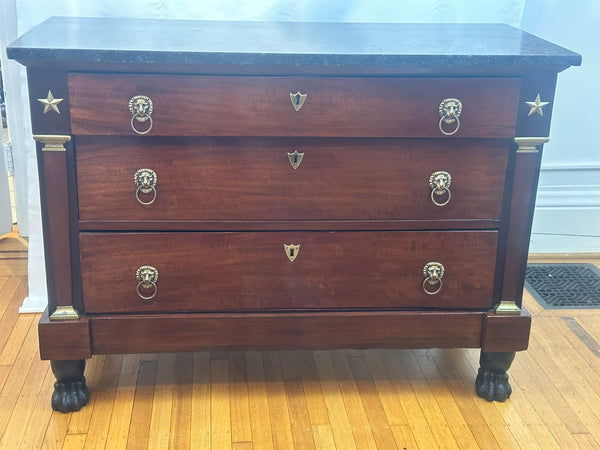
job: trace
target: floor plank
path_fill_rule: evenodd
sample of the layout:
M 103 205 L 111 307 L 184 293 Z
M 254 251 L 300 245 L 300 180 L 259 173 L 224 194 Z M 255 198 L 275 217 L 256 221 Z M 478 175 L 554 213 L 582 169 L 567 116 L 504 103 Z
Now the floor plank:
M 376 449 L 377 445 L 357 386 L 348 361 L 345 352 L 341 350 L 330 352 L 331 361 L 337 378 L 344 403 L 345 409 L 352 427 L 354 438 L 357 448 L 362 449 Z
M 451 393 L 448 389 L 429 351 L 428 354 L 423 356 L 416 356 L 417 363 L 423 374 L 431 390 L 434 394 L 437 402 L 459 448 L 462 449 L 476 449 L 478 446 L 470 428 L 463 416 L 460 409 Z
M 371 374 L 364 355 L 356 357 L 347 357 L 365 412 L 373 434 L 377 448 L 394 448 L 396 445 L 394 436 Z
M 20 391 L 13 394 L 18 397 L 18 401 L 14 404 L 9 421 L 6 426 L 6 431 L 4 432 L 0 441 L 0 448 L 18 448 L 19 444 L 23 439 L 25 434 L 29 432 L 27 428 L 27 422 L 22 419 L 24 417 L 31 417 L 34 410 L 35 402 L 43 387 L 43 383 L 49 371 L 47 362 L 40 360 L 38 352 L 35 352 L 32 364 L 23 379 L 27 380 L 22 386 Z M 29 327 L 29 332 L 34 335 L 37 323 L 32 323 Z M 31 351 L 28 347 L 24 345 L 24 351 Z
M 212 386 L 210 356 L 209 352 L 193 353 L 193 389 L 192 400 L 191 431 L 190 442 L 191 440 L 191 448 L 201 450 L 210 449 L 211 443 L 211 396 Z
M 282 352 L 282 377 L 287 401 L 294 448 L 301 449 L 315 449 L 314 437 L 312 432 L 309 413 L 302 381 L 300 375 L 297 358 L 295 352 Z
M 273 449 L 273 442 L 268 399 L 268 395 L 265 382 L 264 369 L 263 361 L 261 352 L 247 352 L 245 356 L 246 363 L 250 420 L 252 440 L 255 448 L 268 450 Z
M 147 362 L 141 362 L 138 371 L 138 375 L 128 435 L 127 450 L 140 450 L 148 448 L 148 438 L 149 438 L 155 387 L 158 361 L 149 361 Z
M 333 366 L 329 352 L 318 351 L 314 353 L 314 359 L 321 385 L 321 387 L 328 413 L 329 421 L 330 422 L 335 443 L 338 449 L 356 449 L 357 447 L 353 435 L 353 430 L 345 408 L 344 402 Z
M 106 445 L 112 414 L 114 407 L 118 383 L 123 361 L 123 355 L 112 355 L 106 356 L 98 388 L 95 394 L 97 397 L 95 401 L 87 435 L 91 438 L 85 442 L 85 449 L 104 449 Z
M 211 394 L 211 444 L 213 449 L 228 449 L 232 447 L 231 434 L 231 423 L 230 406 L 229 383 L 228 363 L 227 359 L 219 359 L 211 359 L 211 381 L 212 385 Z
M 156 381 L 152 406 L 152 412 L 148 440 L 148 449 L 168 449 L 170 440 L 170 433 L 169 433 L 173 408 L 173 394 L 174 366 L 175 354 L 163 353 L 159 355 L 156 377 Z
M 299 351 L 294 353 L 296 353 L 305 396 L 311 425 L 330 425 L 327 409 L 323 395 L 317 369 L 315 363 L 314 356 L 312 351 Z
M 408 377 L 414 391 L 417 396 L 419 404 L 431 431 L 439 446 L 446 448 L 458 448 L 458 445 L 442 412 L 435 398 L 435 394 L 431 389 L 424 376 L 416 360 L 413 352 L 409 351 L 399 352 L 400 363 Z
M 90 397 L 88 405 L 77 412 L 71 414 L 71 419 L 68 425 L 68 434 L 83 434 L 87 433 L 89 428 L 96 400 L 100 397 L 96 394 L 100 389 L 100 383 L 105 361 L 105 356 L 96 356 L 86 361 L 86 367 L 85 374 L 86 380 L 90 393 Z
M 419 448 L 428 449 L 432 449 L 439 448 L 440 446 L 434 436 L 421 407 L 417 394 L 407 376 L 400 362 L 399 355 L 407 351 L 398 351 L 380 350 L 381 357 L 388 372 L 397 397 L 401 399 L 400 405 L 403 409 L 410 428 Z
M 445 350 L 431 350 L 431 356 L 438 369 L 441 376 L 449 390 L 460 412 L 468 425 L 469 429 L 480 448 L 485 447 L 491 449 L 509 448 L 517 443 L 512 440 L 509 442 L 504 441 L 502 446 L 499 445 L 490 428 L 490 425 L 478 405 L 481 404 L 478 398 L 472 395 L 472 376 L 470 373 L 468 377 L 462 377 L 460 373 L 455 367 L 453 358 L 450 356 L 450 352 Z
M 232 442 L 252 442 L 252 429 L 251 425 L 248 389 L 246 374 L 246 364 L 244 352 L 230 352 L 228 356 L 230 380 L 229 384 L 230 390 L 231 431 L 232 438 Z
M 86 434 L 71 434 L 66 436 L 65 440 L 62 447 L 63 450 L 75 450 L 84 449 L 87 438 Z
M 189 353 L 179 353 L 175 355 L 174 368 L 173 399 L 173 409 L 171 419 L 169 448 L 174 449 L 185 448 L 189 448 L 191 444 L 192 397 L 193 395 L 193 354 Z
M 285 391 L 285 386 L 283 382 L 282 365 L 280 352 L 269 351 L 271 352 L 263 352 L 263 362 L 266 390 L 268 394 L 267 399 L 272 433 L 273 445 L 275 449 L 293 448 L 293 438 L 288 404 Z
M 49 399 L 50 399 L 53 391 L 54 376 L 50 369 L 49 364 L 46 364 L 46 376 L 34 402 L 33 407 L 28 419 L 24 416 L 16 415 L 21 418 L 26 425 L 26 432 L 18 447 L 13 448 L 34 449 L 41 448 L 50 423 L 52 412 Z
M 29 329 L 23 345 L 22 344 L 19 356 L 13 364 L 0 393 L 0 432 L 3 435 L 12 431 L 8 429 L 8 425 L 18 401 L 23 387 L 34 381 L 25 376 L 30 372 L 31 365 L 38 366 L 39 360 L 39 354 L 37 350 L 37 327 L 33 323 Z M 17 417 L 18 421 L 22 419 Z
M 127 445 L 129 431 L 135 397 L 136 383 L 138 377 L 140 362 L 140 354 L 133 354 L 131 355 L 125 355 L 122 362 L 121 370 L 116 391 L 114 405 L 112 412 L 108 431 L 107 442 L 110 442 L 110 447 L 115 450 L 120 449 L 125 449 Z

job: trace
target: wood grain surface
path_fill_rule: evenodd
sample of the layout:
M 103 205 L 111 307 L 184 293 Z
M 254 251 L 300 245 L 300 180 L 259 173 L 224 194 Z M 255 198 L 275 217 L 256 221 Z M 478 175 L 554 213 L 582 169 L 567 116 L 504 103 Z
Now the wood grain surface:
M 452 231 L 448 232 L 373 232 L 175 233 L 82 233 L 80 238 L 84 304 L 86 313 L 161 311 L 219 311 L 240 310 L 407 307 L 418 308 L 488 308 L 492 306 L 497 233 L 492 231 Z M 159 272 L 157 296 L 151 301 L 141 301 L 136 292 L 136 270 L 143 265 L 153 265 Z M 436 295 L 426 295 L 422 289 L 424 265 L 431 261 L 441 262 L 445 267 L 442 290 Z M 284 251 L 284 244 L 300 245 L 296 260 L 290 262 Z M 142 292 L 148 297 L 150 290 Z
M 117 353 L 198 351 L 207 349 L 238 350 L 324 349 L 363 348 L 426 348 L 479 347 L 485 312 L 415 312 L 369 312 L 358 314 L 354 312 L 222 314 L 154 314 L 130 316 L 126 315 L 103 315 L 91 318 L 90 326 L 93 339 L 93 353 L 98 354 Z
M 150 96 L 154 104 L 153 127 L 148 135 L 191 136 L 308 136 L 351 137 L 445 137 L 438 128 L 440 103 L 447 98 L 459 98 L 463 104 L 460 129 L 453 137 L 512 137 L 514 133 L 520 82 L 518 78 L 352 78 L 330 77 L 257 77 L 126 74 L 87 74 L 73 73 L 68 76 L 72 133 L 76 135 L 135 135 L 130 124 L 132 116 L 127 105 L 131 97 L 138 95 Z M 299 112 L 293 108 L 289 95 L 299 91 L 308 97 Z M 148 122 L 137 125 L 144 131 Z
M 240 220 L 244 221 L 305 220 L 430 220 L 477 219 L 498 220 L 500 216 L 509 143 L 502 140 L 465 140 L 325 139 L 157 138 L 150 140 L 140 138 L 78 137 L 76 144 L 79 220 L 142 220 L 148 222 L 160 220 Z M 144 206 L 137 201 L 133 174 L 141 168 L 152 169 L 157 175 L 157 198 L 152 205 Z M 430 175 L 439 170 L 450 172 L 452 198 L 445 207 L 436 206 L 431 200 Z M 305 154 L 296 170 L 287 157 L 295 151 Z M 149 203 L 153 194 L 142 195 L 142 200 Z M 446 195 L 435 197 L 438 202 L 446 201 Z
M 54 312 L 57 306 L 66 306 L 73 305 L 70 234 L 69 180 L 67 167 L 66 152 L 58 151 L 44 151 L 41 143 L 37 142 L 37 149 L 40 177 L 40 186 L 42 218 L 44 230 L 44 244 L 48 293 L 48 302 L 50 314 Z

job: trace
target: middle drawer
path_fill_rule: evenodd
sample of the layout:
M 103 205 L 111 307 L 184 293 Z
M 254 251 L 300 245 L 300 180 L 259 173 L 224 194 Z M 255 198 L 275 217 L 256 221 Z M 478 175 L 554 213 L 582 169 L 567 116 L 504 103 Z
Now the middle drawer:
M 247 221 L 304 220 L 396 220 L 499 219 L 501 210 L 509 144 L 504 140 L 342 139 L 155 138 L 151 139 L 77 136 L 76 153 L 79 217 L 83 221 L 106 220 L 243 220 Z M 152 187 L 140 188 L 144 173 L 154 179 Z M 138 172 L 137 185 L 133 177 Z
M 84 308 L 86 313 L 139 312 L 288 310 L 350 308 L 403 308 L 486 309 L 492 306 L 498 233 L 494 231 L 420 231 L 416 232 L 288 232 L 80 233 L 81 266 Z

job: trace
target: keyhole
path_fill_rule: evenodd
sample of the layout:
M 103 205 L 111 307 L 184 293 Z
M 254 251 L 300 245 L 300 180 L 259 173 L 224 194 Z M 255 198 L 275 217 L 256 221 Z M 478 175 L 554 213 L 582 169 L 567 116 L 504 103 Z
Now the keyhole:
M 300 94 L 297 94 L 296 97 L 296 105 L 299 105 L 300 101 Z
M 295 165 L 298 161 L 298 155 L 294 155 L 294 163 Z
M 294 257 L 294 249 L 292 249 L 294 248 L 290 249 L 290 257 Z

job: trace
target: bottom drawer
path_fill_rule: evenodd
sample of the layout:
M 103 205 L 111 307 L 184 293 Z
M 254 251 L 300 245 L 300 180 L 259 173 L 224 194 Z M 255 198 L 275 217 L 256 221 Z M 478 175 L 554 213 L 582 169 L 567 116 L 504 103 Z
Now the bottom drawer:
M 86 313 L 135 312 L 293 310 L 352 308 L 449 308 L 487 309 L 492 306 L 497 240 L 497 231 L 446 231 L 396 232 L 282 232 L 80 233 L 81 266 L 84 308 Z M 444 266 L 441 279 L 432 273 L 427 280 L 423 273 L 426 263 L 435 262 Z M 150 266 L 154 269 L 138 270 L 143 266 Z

